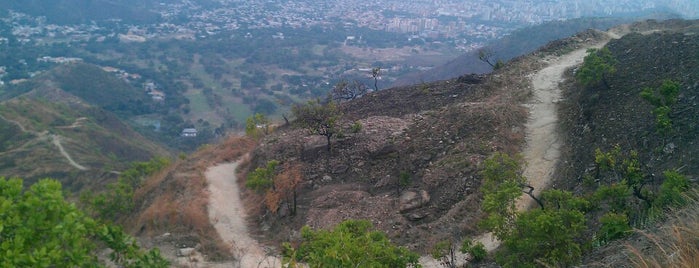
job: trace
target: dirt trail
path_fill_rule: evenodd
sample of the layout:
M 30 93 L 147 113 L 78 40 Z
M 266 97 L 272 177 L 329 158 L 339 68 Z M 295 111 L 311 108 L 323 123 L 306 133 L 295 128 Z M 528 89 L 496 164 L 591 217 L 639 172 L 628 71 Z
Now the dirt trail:
M 74 167 L 80 170 L 88 170 L 88 168 L 81 165 L 74 161 L 64 148 L 61 143 L 60 140 L 61 137 L 58 135 L 52 135 L 54 134 L 50 135 L 52 142 L 59 150 L 61 155 L 68 160 L 69 164 Z
M 210 220 L 223 240 L 230 244 L 239 259 L 239 263 L 235 263 L 232 267 L 281 267 L 281 262 L 277 257 L 267 255 L 264 249 L 255 239 L 251 237 L 246 225 L 246 212 L 241 200 L 236 177 L 235 172 L 238 162 L 222 164 L 208 168 L 205 174 L 208 182 L 208 189 L 210 193 L 208 211 Z
M 530 110 L 530 117 L 526 125 L 526 145 L 523 154 L 526 165 L 524 175 L 534 189 L 533 194 L 538 197 L 542 189 L 549 187 L 555 166 L 560 157 L 561 140 L 557 131 L 558 118 L 556 105 L 561 99 L 562 92 L 558 86 L 564 80 L 563 73 L 569 68 L 581 64 L 589 48 L 599 48 L 605 45 L 605 41 L 578 49 L 562 56 L 543 59 L 549 65 L 531 76 L 534 96 L 530 102 L 524 105 Z M 501 243 L 490 233 L 485 233 L 473 239 L 481 242 L 489 252 L 496 249 Z M 516 203 L 517 210 L 523 211 L 531 207 L 535 202 L 530 197 L 523 195 Z M 422 256 L 421 261 L 422 267 L 440 267 L 435 260 L 427 256 Z M 464 264 L 466 255 L 456 254 L 457 266 Z M 608 33 L 609 37 L 617 39 L 624 34 Z
M 524 175 L 534 189 L 533 194 L 538 196 L 542 190 L 548 187 L 556 164 L 560 157 L 560 148 L 561 144 L 559 135 L 557 131 L 558 117 L 556 110 L 557 103 L 561 98 L 561 91 L 558 87 L 559 83 L 563 82 L 563 74 L 566 69 L 581 64 L 587 54 L 586 50 L 591 47 L 600 48 L 604 43 L 579 49 L 552 60 L 548 66 L 533 75 L 531 79 L 534 93 L 534 97 L 531 102 L 526 104 L 530 111 L 530 117 L 526 125 L 527 132 L 526 139 L 526 146 L 523 152 L 524 159 L 527 164 L 524 171 Z M 522 211 L 528 209 L 534 202 L 530 197 L 525 195 L 520 198 L 517 203 L 517 210 Z
M 35 140 L 43 141 L 42 140 L 50 139 L 52 143 L 58 148 L 61 155 L 66 158 L 70 165 L 80 170 L 88 170 L 88 168 L 77 163 L 72 158 L 64 148 L 61 143 L 59 135 L 49 134 L 48 135 L 48 131 L 38 132 L 30 130 L 26 128 L 19 121 L 9 119 L 1 115 L 0 114 L 0 119 L 14 124 L 18 126 L 22 132 L 29 133 L 36 136 Z M 74 128 L 79 127 L 81 122 L 88 118 L 78 118 L 72 125 L 67 127 Z M 29 142 L 28 142 L 14 150 L 3 152 L 2 153 L 6 153 L 19 150 L 24 148 Z

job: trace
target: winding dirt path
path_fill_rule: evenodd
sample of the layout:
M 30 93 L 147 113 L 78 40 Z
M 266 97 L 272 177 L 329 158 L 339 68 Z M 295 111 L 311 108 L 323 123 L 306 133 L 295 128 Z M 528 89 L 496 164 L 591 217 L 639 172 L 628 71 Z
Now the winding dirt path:
M 530 111 L 530 116 L 526 125 L 526 145 L 523 154 L 526 165 L 523 174 L 528 180 L 530 185 L 534 188 L 533 194 L 538 197 L 542 190 L 547 188 L 551 182 L 555 166 L 559 160 L 561 143 L 560 136 L 557 130 L 558 123 L 557 104 L 562 99 L 562 93 L 558 85 L 565 80 L 564 73 L 567 69 L 582 63 L 589 48 L 599 48 L 605 45 L 606 40 L 598 43 L 578 49 L 562 56 L 544 59 L 548 66 L 535 73 L 530 77 L 533 88 L 533 97 L 531 101 L 524 104 Z M 484 233 L 474 238 L 474 240 L 483 243 L 487 251 L 492 251 L 498 248 L 501 242 L 491 233 Z M 516 203 L 516 207 L 520 212 L 528 209 L 536 203 L 529 196 L 523 195 Z M 422 267 L 440 267 L 437 261 L 427 256 L 422 256 L 421 261 Z M 466 255 L 458 253 L 456 257 L 458 266 L 464 265 Z M 612 38 L 621 38 L 617 33 L 607 33 Z
M 528 179 L 529 183 L 534 189 L 533 193 L 536 197 L 550 184 L 555 166 L 560 157 L 560 149 L 561 145 L 560 136 L 557 130 L 558 123 L 557 104 L 561 99 L 562 92 L 558 86 L 564 79 L 563 74 L 567 69 L 582 63 L 588 48 L 594 47 L 599 49 L 605 42 L 596 45 L 579 49 L 552 60 L 549 65 L 533 75 L 531 79 L 533 87 L 534 97 L 530 103 L 524 104 L 530 109 L 530 117 L 526 125 L 527 132 L 526 137 L 526 146 L 523 152 L 524 159 L 527 164 L 522 174 Z M 523 195 L 517 202 L 517 210 L 523 211 L 531 207 L 535 202 L 529 196 Z
M 74 161 L 70 155 L 67 152 L 62 145 L 60 139 L 62 138 L 58 135 L 55 135 L 51 134 L 50 137 L 52 139 L 52 143 L 59 149 L 61 155 L 68 160 L 69 164 L 74 167 L 80 170 L 88 170 L 88 168 L 81 165 Z
M 281 261 L 276 257 L 268 255 L 265 250 L 255 239 L 251 237 L 246 225 L 246 212 L 241 200 L 235 172 L 238 162 L 218 165 L 208 168 L 205 174 L 208 182 L 209 198 L 208 212 L 210 220 L 223 240 L 231 245 L 236 256 L 239 260 L 239 263 L 235 263 L 232 267 L 281 267 Z
M 79 164 L 75 161 L 72 158 L 64 148 L 61 143 L 61 136 L 53 134 L 48 134 L 48 131 L 38 132 L 30 130 L 26 128 L 18 121 L 9 119 L 1 115 L 0 114 L 0 119 L 14 124 L 18 126 L 22 132 L 29 133 L 37 137 L 34 140 L 42 141 L 48 139 L 59 149 L 59 153 L 66 159 L 70 165 L 80 170 L 88 170 L 88 168 Z M 82 121 L 86 120 L 88 118 L 82 117 L 76 120 L 72 125 L 63 128 L 75 128 L 81 126 Z M 11 152 L 18 151 L 24 148 L 30 141 L 15 149 L 0 153 L 3 154 Z

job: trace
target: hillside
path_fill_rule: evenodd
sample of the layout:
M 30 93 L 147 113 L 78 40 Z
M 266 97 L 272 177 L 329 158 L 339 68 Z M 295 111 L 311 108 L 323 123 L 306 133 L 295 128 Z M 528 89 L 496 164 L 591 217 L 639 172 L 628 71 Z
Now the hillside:
M 346 219 L 367 219 L 397 242 L 420 252 L 428 252 L 436 242 L 449 237 L 471 237 L 479 233 L 476 224 L 483 215 L 479 210 L 482 161 L 494 152 L 516 153 L 525 149 L 524 131 L 527 113 L 521 103 L 527 103 L 530 95 L 529 75 L 547 65 L 550 59 L 607 38 L 604 33 L 587 31 L 570 38 L 554 41 L 534 53 L 516 58 L 502 69 L 486 76 L 468 75 L 448 80 L 375 92 L 340 106 L 343 111 L 343 136 L 334 141 L 332 152 L 328 152 L 321 137 L 307 136 L 303 129 L 285 128 L 263 140 L 253 153 L 249 172 L 273 159 L 285 163 L 300 163 L 303 167 L 303 181 L 299 189 L 297 215 L 292 217 L 283 204 L 276 213 L 264 213 L 265 208 L 260 206 L 254 219 L 261 232 L 274 241 L 284 240 L 302 225 L 325 229 Z M 670 33 L 644 35 L 630 34 L 608 45 L 615 55 L 639 50 L 634 58 L 620 58 L 618 76 L 637 77 L 624 73 L 644 69 L 677 67 L 669 78 L 679 80 L 687 92 L 694 91 L 694 60 L 677 51 L 693 52 L 695 22 L 679 21 L 656 22 L 648 21 L 613 30 L 623 35 L 628 32 L 648 34 L 652 31 L 678 31 L 674 36 Z M 610 146 L 609 136 L 618 132 L 619 142 L 629 138 L 627 131 L 645 127 L 645 136 L 639 136 L 634 146 L 653 152 L 657 146 L 642 147 L 644 137 L 647 143 L 663 140 L 647 134 L 653 127 L 650 107 L 638 105 L 638 92 L 610 95 L 603 102 L 598 89 L 590 89 L 596 101 L 585 102 L 566 95 L 569 101 L 583 104 L 582 112 L 619 118 L 619 111 L 603 109 L 595 105 L 621 105 L 620 96 L 628 96 L 628 106 L 644 108 L 625 112 L 632 120 L 597 119 L 590 127 L 609 124 L 610 128 L 600 132 L 590 132 L 588 137 L 607 141 L 604 145 L 566 138 L 563 147 L 564 156 L 558 163 L 573 163 L 579 173 L 589 166 L 577 158 L 591 160 L 597 147 Z M 693 177 L 696 160 L 690 157 L 697 147 L 693 145 L 697 137 L 692 94 L 683 92 L 678 102 L 677 127 L 686 129 L 675 133 L 686 142 L 672 148 L 686 148 L 682 151 L 674 150 L 675 159 L 665 159 L 653 172 L 659 174 L 664 169 L 680 166 L 683 173 Z M 653 48 L 659 48 L 661 43 L 670 46 L 662 50 L 674 59 L 658 67 Z M 563 175 L 560 170 L 552 187 L 568 189 L 571 175 Z M 633 86 L 638 88 L 648 85 L 658 86 L 662 71 Z M 635 84 L 611 78 L 610 85 L 620 87 Z M 560 112 L 567 115 L 579 111 L 579 107 L 568 108 Z M 363 127 L 354 133 L 351 126 L 356 121 Z M 627 45 L 644 43 L 646 50 Z M 402 177 L 408 180 L 407 185 L 400 186 Z M 635 59 L 645 54 L 647 62 Z M 583 95 L 586 91 L 571 91 Z M 618 123 L 631 125 L 610 126 Z M 571 122 L 565 116 L 563 122 Z
M 73 24 L 88 23 L 91 21 L 103 21 L 113 19 L 121 20 L 127 23 L 153 23 L 158 21 L 160 17 L 157 13 L 149 11 L 146 9 L 158 3 L 154 1 L 140 1 L 122 0 L 118 1 L 100 0 L 93 1 L 89 0 L 34 0 L 26 1 L 0 0 L 1 10 L 12 10 L 36 16 L 45 16 L 48 23 L 61 24 Z
M 699 161 L 696 157 L 699 130 L 696 119 L 699 115 L 697 104 L 699 69 L 699 38 L 695 35 L 699 28 L 694 22 L 680 21 L 669 21 L 662 24 L 651 22 L 630 25 L 631 30 L 645 34 L 630 34 L 619 40 L 610 42 L 607 46 L 616 60 L 617 71 L 609 77 L 609 87 L 592 87 L 582 88 L 574 84 L 567 84 L 566 99 L 562 106 L 565 121 L 564 127 L 568 142 L 569 164 L 561 168 L 559 177 L 579 180 L 586 169 L 593 164 L 594 150 L 600 148 L 607 150 L 618 144 L 625 150 L 638 150 L 641 161 L 647 164 L 653 173 L 660 174 L 664 169 L 684 167 L 681 169 L 688 174 L 696 174 Z M 652 105 L 641 98 L 641 91 L 646 87 L 657 88 L 667 79 L 678 82 L 681 86 L 679 97 L 670 117 L 673 121 L 673 129 L 666 139 L 656 131 Z
M 66 78 L 61 74 L 71 68 L 64 66 L 44 75 L 35 78 L 24 85 L 28 92 L 2 102 L 0 109 L 0 121 L 3 129 L 1 161 L 0 176 L 13 177 L 21 177 L 31 183 L 41 178 L 50 177 L 60 180 L 66 189 L 72 191 L 100 188 L 109 180 L 114 179 L 120 170 L 125 169 L 130 162 L 147 160 L 154 156 L 165 156 L 170 154 L 163 147 L 141 136 L 110 111 L 104 109 L 110 107 L 98 101 L 91 102 L 93 96 L 102 94 L 105 99 L 112 92 L 117 96 L 124 94 L 123 87 L 116 87 L 99 79 L 85 79 L 83 83 L 86 89 L 83 94 L 60 78 Z M 84 99 L 75 95 L 83 95 Z M 119 97 L 111 99 L 115 102 Z
M 686 175 L 694 188 L 699 177 L 699 145 L 698 107 L 699 84 L 695 81 L 699 80 L 699 24 L 695 21 L 670 21 L 664 22 L 646 21 L 629 25 L 626 29 L 636 32 L 610 42 L 607 46 L 616 61 L 616 72 L 608 77 L 608 86 L 583 87 L 578 84 L 568 83 L 563 85 L 565 98 L 560 107 L 564 137 L 563 156 L 557 169 L 555 187 L 574 190 L 579 193 L 590 193 L 594 185 L 605 182 L 593 181 L 595 165 L 595 150 L 599 148 L 604 151 L 612 150 L 616 145 L 620 148 L 623 156 L 635 151 L 644 171 L 650 175 L 644 178 L 645 188 L 656 192 L 664 179 L 663 170 L 676 170 Z M 679 267 L 669 262 L 676 261 L 696 264 L 696 247 L 692 247 L 691 241 L 696 241 L 696 194 L 695 192 L 688 208 L 668 210 L 669 220 L 640 220 L 641 231 L 633 234 L 630 238 L 599 247 L 585 257 L 586 267 L 635 267 L 641 257 L 653 267 Z M 669 79 L 679 84 L 679 95 L 670 112 L 671 127 L 666 135 L 658 131 L 652 105 L 640 96 L 643 88 L 658 88 Z M 673 251 L 674 257 L 667 257 L 665 251 Z M 618 179 L 611 183 L 619 183 Z
M 567 37 L 588 29 L 606 30 L 614 26 L 638 20 L 638 18 L 580 18 L 563 21 L 553 21 L 530 27 L 519 29 L 500 39 L 491 42 L 484 48 L 494 53 L 494 59 L 499 59 L 503 61 L 507 61 L 518 56 L 530 53 L 549 42 Z M 397 86 L 413 84 L 425 81 L 434 81 L 452 78 L 467 73 L 486 73 L 491 71 L 493 67 L 478 59 L 479 51 L 473 51 L 462 55 L 442 65 L 426 71 L 408 74 L 397 79 L 392 85 Z M 662 19 L 674 18 L 678 16 L 659 12 L 658 14 L 648 15 L 647 18 Z
M 697 21 L 672 20 L 663 22 L 649 21 L 616 27 L 607 33 L 591 30 L 551 42 L 533 53 L 515 58 L 502 68 L 488 75 L 466 75 L 446 80 L 373 92 L 353 101 L 340 104 L 342 134 L 332 139 L 332 150 L 327 149 L 324 137 L 311 135 L 292 124 L 282 126 L 256 143 L 248 139 L 231 138 L 225 143 L 204 148 L 148 182 L 138 196 L 138 212 L 126 222 L 147 243 L 163 247 L 174 256 L 180 247 L 193 248 L 207 256 L 191 255 L 182 265 L 211 259 L 240 261 L 250 249 L 227 234 L 241 229 L 220 231 L 220 224 L 230 224 L 230 217 L 247 215 L 249 233 L 241 242 L 254 237 L 274 255 L 280 242 L 298 240 L 300 227 L 327 228 L 347 219 L 368 219 L 394 242 L 424 254 L 442 239 L 462 239 L 483 234 L 476 224 L 485 216 L 480 207 L 483 196 L 480 190 L 485 159 L 496 152 L 524 153 L 529 166 L 542 167 L 528 159 L 532 127 L 527 116 L 543 104 L 558 108 L 559 125 L 551 128 L 560 131 L 561 155 L 548 160 L 557 169 L 541 171 L 555 178 L 550 187 L 570 190 L 583 196 L 593 190 L 584 176 L 591 171 L 596 147 L 606 150 L 618 143 L 625 151 L 636 150 L 652 175 L 674 167 L 696 182 L 697 127 L 696 82 L 697 57 L 686 57 L 697 54 Z M 296 189 L 297 199 L 295 215 L 289 199 L 265 196 L 243 187 L 246 174 L 266 166 L 272 160 L 280 161 L 278 173 L 299 166 L 302 180 Z M 564 78 L 551 77 L 581 62 L 586 48 L 600 46 L 608 41 L 607 46 L 616 60 L 617 71 L 608 78 L 608 89 L 597 86 L 584 87 L 571 78 L 576 68 L 568 69 Z M 681 87 L 681 92 L 670 116 L 673 122 L 672 135 L 657 137 L 651 106 L 638 97 L 643 86 L 656 87 L 665 79 L 677 80 Z M 206 178 L 211 182 L 210 173 L 231 172 L 237 164 L 241 201 L 204 188 Z M 247 210 L 236 213 L 209 212 L 209 221 L 204 220 L 207 202 L 209 209 L 230 204 L 234 211 L 244 204 Z M 540 84 L 551 84 L 552 90 L 562 89 L 563 98 L 541 99 Z M 654 192 L 661 181 L 653 179 L 646 185 Z M 599 256 L 586 257 L 586 265 L 594 266 Z M 237 161 L 229 166 L 218 163 Z
M 519 104 L 527 101 L 532 94 L 528 75 L 544 66 L 540 58 L 562 54 L 591 42 L 607 38 L 603 33 L 588 31 L 549 45 L 535 53 L 517 58 L 504 68 L 486 76 L 470 75 L 443 81 L 374 92 L 357 100 L 341 105 L 344 114 L 343 137 L 336 140 L 329 154 L 321 137 L 307 136 L 302 129 L 286 128 L 264 139 L 252 154 L 251 168 L 259 167 L 273 159 L 285 163 L 300 163 L 303 167 L 304 182 L 299 188 L 298 215 L 290 217 L 282 204 L 280 211 L 270 214 L 259 208 L 258 218 L 253 218 L 271 240 L 282 240 L 304 224 L 323 229 L 350 218 L 371 219 L 375 226 L 388 233 L 393 241 L 423 253 L 428 252 L 435 243 L 450 237 L 466 237 L 480 234 L 476 224 L 483 215 L 478 208 L 480 203 L 480 172 L 483 160 L 495 152 L 518 153 L 524 144 L 527 109 Z M 354 134 L 349 126 L 355 121 L 361 123 L 362 129 Z M 400 178 L 407 178 L 408 184 L 400 187 Z

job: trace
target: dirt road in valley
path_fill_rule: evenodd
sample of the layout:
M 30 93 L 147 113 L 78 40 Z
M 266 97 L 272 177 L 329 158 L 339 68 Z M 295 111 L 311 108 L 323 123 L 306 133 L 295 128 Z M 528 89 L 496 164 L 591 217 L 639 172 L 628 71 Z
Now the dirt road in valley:
M 281 267 L 281 260 L 274 256 L 268 256 L 265 250 L 255 239 L 251 237 L 246 225 L 246 214 L 245 209 L 242 203 L 235 173 L 238 163 L 236 162 L 216 165 L 208 168 L 205 174 L 208 182 L 208 189 L 210 193 L 208 211 L 210 220 L 223 240 L 231 245 L 238 260 L 232 266 L 245 268 L 250 267 Z

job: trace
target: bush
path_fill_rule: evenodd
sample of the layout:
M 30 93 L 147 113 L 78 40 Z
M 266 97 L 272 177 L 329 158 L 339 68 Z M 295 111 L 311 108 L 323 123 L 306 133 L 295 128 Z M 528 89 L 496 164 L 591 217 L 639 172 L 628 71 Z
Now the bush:
M 473 243 L 473 241 L 469 240 L 464 240 L 461 250 L 462 253 L 467 253 L 471 256 L 473 261 L 475 262 L 479 262 L 486 258 L 487 256 L 487 250 L 486 250 L 484 245 L 480 242 Z
M 362 130 L 363 126 L 360 121 L 355 121 L 355 122 L 352 126 L 351 124 L 351 129 L 350 127 L 352 133 L 358 133 Z
M 268 162 L 266 167 L 262 168 L 263 167 L 257 168 L 247 176 L 246 184 L 245 184 L 247 188 L 251 188 L 259 193 L 271 188 L 274 183 L 275 170 L 279 162 L 275 160 L 272 160 Z
M 608 76 L 616 72 L 616 68 L 615 67 L 616 61 L 608 48 L 599 49 L 593 49 L 595 48 L 588 49 L 588 55 L 584 58 L 584 62 L 576 74 L 576 77 L 580 83 L 586 86 L 590 86 L 598 84 L 601 82 L 608 88 L 607 79 Z
M 665 171 L 664 174 L 665 179 L 662 184 L 653 205 L 657 208 L 674 207 L 680 207 L 686 205 L 688 201 L 684 193 L 689 189 L 689 182 L 687 178 L 675 171 Z
M 628 218 L 625 214 L 621 214 L 610 212 L 603 215 L 600 219 L 601 227 L 599 233 L 600 235 L 599 240 L 604 243 L 620 238 L 627 236 L 631 232 L 632 228 L 630 227 Z
M 289 243 L 285 243 L 283 255 L 285 267 L 294 267 L 298 261 L 304 262 L 311 267 L 403 267 L 414 266 L 418 264 L 419 255 L 404 248 L 393 245 L 383 232 L 372 231 L 373 227 L 369 221 L 363 220 L 348 220 L 339 224 L 331 230 L 319 230 L 315 231 L 306 226 L 301 229 L 302 240 L 297 248 L 292 247 Z

